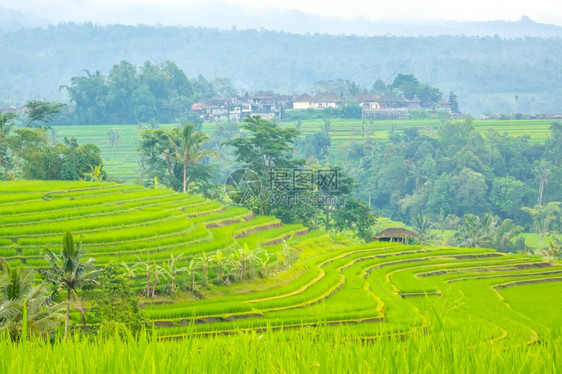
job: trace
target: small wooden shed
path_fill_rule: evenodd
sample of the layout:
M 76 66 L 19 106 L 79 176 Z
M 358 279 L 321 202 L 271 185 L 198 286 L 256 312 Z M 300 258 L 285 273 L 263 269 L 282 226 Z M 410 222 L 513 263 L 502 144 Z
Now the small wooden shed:
M 403 228 L 388 228 L 375 235 L 374 239 L 378 241 L 399 242 L 406 243 L 409 238 L 421 239 L 421 236 L 410 230 Z

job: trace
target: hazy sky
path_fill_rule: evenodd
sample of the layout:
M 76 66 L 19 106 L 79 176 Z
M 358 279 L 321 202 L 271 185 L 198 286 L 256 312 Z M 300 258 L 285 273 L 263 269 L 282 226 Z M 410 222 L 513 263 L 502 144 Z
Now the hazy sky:
M 263 12 L 271 14 L 275 8 L 293 10 L 330 17 L 351 18 L 362 18 L 375 21 L 380 20 L 388 22 L 404 21 L 415 22 L 440 19 L 462 21 L 510 20 L 515 21 L 526 15 L 538 22 L 555 24 L 562 26 L 562 0 L 459 0 L 323 0 L 220 0 L 216 1 L 190 0 L 0 0 L 0 7 L 27 12 L 33 12 L 35 16 L 53 21 L 92 21 L 96 23 L 153 24 L 160 23 L 166 25 L 186 24 L 194 14 L 200 12 L 210 17 L 216 9 L 236 9 L 245 11 L 253 16 L 259 16 Z

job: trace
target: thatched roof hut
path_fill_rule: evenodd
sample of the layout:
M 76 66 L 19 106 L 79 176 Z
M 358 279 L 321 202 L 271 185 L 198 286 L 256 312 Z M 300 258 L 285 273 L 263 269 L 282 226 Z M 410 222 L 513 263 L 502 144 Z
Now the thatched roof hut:
M 388 228 L 379 233 L 375 235 L 374 239 L 379 241 L 400 242 L 404 243 L 410 238 L 420 239 L 421 236 L 412 231 L 408 230 L 404 228 Z

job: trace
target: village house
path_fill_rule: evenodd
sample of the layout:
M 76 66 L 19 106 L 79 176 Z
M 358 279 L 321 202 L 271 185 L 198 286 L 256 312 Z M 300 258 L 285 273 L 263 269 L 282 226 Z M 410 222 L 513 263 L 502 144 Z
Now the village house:
M 362 119 L 408 119 L 409 117 L 408 109 L 409 101 L 403 97 L 399 98 L 389 95 L 385 95 L 381 96 L 377 95 L 371 95 L 363 98 L 361 101 L 357 101 L 362 108 Z
M 438 101 L 435 105 L 435 110 L 451 112 L 451 103 L 447 100 L 443 98 L 442 99 Z
M 341 97 L 333 93 L 321 93 L 314 96 L 311 96 L 305 93 L 305 94 L 293 97 L 293 109 L 317 109 L 334 108 L 338 108 L 343 105 L 344 101 Z
M 314 96 L 312 101 L 315 105 L 317 109 L 332 108 L 337 108 L 341 107 L 344 101 L 341 97 L 333 93 L 322 93 Z
M 388 228 L 374 236 L 374 240 L 379 241 L 408 243 L 409 241 L 421 239 L 421 236 L 410 230 L 403 228 Z
M 302 110 L 307 109 L 312 109 L 316 107 L 313 104 L 313 100 L 312 96 L 309 95 L 305 93 L 305 94 L 293 97 L 293 109 L 298 109 Z
M 288 109 L 301 110 L 313 109 L 318 110 L 329 108 L 339 108 L 348 103 L 356 103 L 362 108 L 362 118 L 379 120 L 386 119 L 409 119 L 409 110 L 423 109 L 419 98 L 415 96 L 410 100 L 402 96 L 367 94 L 359 94 L 350 99 L 345 100 L 335 93 L 320 93 L 313 96 L 305 93 L 297 96 L 286 96 L 276 95 L 268 91 L 251 96 L 251 95 L 224 97 L 216 96 L 191 105 L 191 111 L 206 121 L 217 120 L 241 121 L 247 116 L 258 115 L 267 120 L 282 119 L 284 111 Z M 451 112 L 451 104 L 446 99 L 442 99 L 431 108 L 425 109 Z
M 258 115 L 267 120 L 280 119 L 284 110 L 290 108 L 292 103 L 292 98 L 288 96 L 277 96 L 270 93 L 265 93 L 260 95 L 252 96 L 246 95 L 242 97 L 237 96 L 225 97 L 215 97 L 196 103 L 191 106 L 191 111 L 201 117 L 204 121 L 218 120 L 241 121 L 247 116 Z

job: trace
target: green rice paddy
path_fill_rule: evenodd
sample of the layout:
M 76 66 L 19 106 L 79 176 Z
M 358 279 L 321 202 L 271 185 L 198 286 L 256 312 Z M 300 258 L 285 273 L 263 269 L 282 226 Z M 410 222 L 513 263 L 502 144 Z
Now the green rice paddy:
M 157 262 L 168 260 L 170 254 L 185 253 L 186 261 L 205 252 L 209 255 L 218 250 L 227 252 L 240 245 L 261 246 L 278 258 L 282 258 L 279 238 L 287 239 L 299 252 L 299 259 L 292 269 L 273 273 L 272 278 L 227 286 L 213 286 L 225 292 L 202 289 L 202 294 L 215 297 L 169 299 L 165 295 L 144 301 L 144 314 L 155 323 L 154 337 L 159 341 L 180 339 L 198 345 L 213 341 L 223 345 L 234 334 L 233 342 L 263 336 L 267 341 L 321 335 L 321 342 L 336 339 L 356 341 L 388 341 L 387 337 L 398 336 L 408 340 L 404 347 L 447 336 L 452 340 L 441 344 L 453 344 L 452 331 L 467 335 L 460 339 L 468 346 L 488 344 L 512 345 L 523 348 L 553 339 L 559 342 L 562 317 L 562 264 L 545 260 L 537 256 L 503 254 L 490 249 L 455 248 L 436 246 L 402 245 L 384 242 L 355 245 L 337 242 L 321 232 L 308 233 L 301 225 L 283 225 L 274 217 L 255 217 L 243 208 L 227 207 L 205 199 L 165 190 L 152 190 L 106 183 L 28 181 L 30 182 L 0 182 L 0 254 L 11 263 L 38 267 L 47 266 L 40 252 L 44 248 L 60 251 L 60 238 L 65 230 L 70 228 L 100 265 L 113 261 L 131 264 L 147 256 Z M 142 273 L 134 281 L 140 291 L 142 287 Z M 351 350 L 364 351 L 353 343 Z
M 139 130 L 138 125 L 90 125 L 86 126 L 53 126 L 57 141 L 61 141 L 65 137 L 76 137 L 79 143 L 92 143 L 101 148 L 105 171 L 117 181 L 130 184 L 139 182 L 138 148 Z M 381 141 L 388 139 L 390 133 L 401 134 L 406 128 L 415 128 L 430 135 L 435 135 L 441 123 L 437 119 L 418 120 L 397 120 L 371 121 L 335 119 L 331 119 L 330 123 L 332 140 L 332 148 L 348 142 L 361 141 L 365 135 Z M 544 142 L 549 134 L 550 120 L 474 120 L 472 125 L 484 135 L 492 128 L 501 134 L 506 132 L 511 136 L 529 136 L 529 142 Z M 301 123 L 301 131 L 304 136 L 319 131 L 324 127 L 324 120 L 306 120 Z M 110 147 L 107 134 L 111 129 L 116 129 L 119 133 L 119 141 L 114 147 Z M 205 123 L 202 130 L 212 136 L 214 129 L 214 123 Z M 298 124 L 295 120 L 290 122 L 282 122 L 282 126 L 294 127 Z M 172 127 L 176 125 L 161 125 L 161 127 Z

